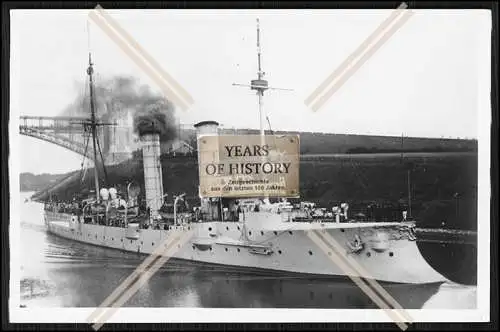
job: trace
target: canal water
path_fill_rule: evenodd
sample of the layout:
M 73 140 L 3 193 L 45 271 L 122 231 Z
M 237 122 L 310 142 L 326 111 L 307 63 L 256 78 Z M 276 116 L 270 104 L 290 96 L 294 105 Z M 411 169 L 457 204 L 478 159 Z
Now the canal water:
M 318 308 L 373 309 L 378 308 L 370 298 L 349 279 L 342 281 L 335 281 L 303 277 L 286 278 L 237 272 L 222 268 L 208 268 L 191 264 L 167 262 L 124 306 L 131 307 L 193 307 L 216 308 Z M 63 239 L 46 233 L 43 222 L 42 204 L 23 201 L 33 193 L 21 193 L 21 237 L 23 245 L 21 255 L 21 305 L 28 307 L 97 307 L 144 260 L 146 256 L 98 247 Z M 428 308 L 451 309 L 476 308 L 476 286 L 446 283 L 442 285 L 386 285 L 382 286 L 406 309 Z

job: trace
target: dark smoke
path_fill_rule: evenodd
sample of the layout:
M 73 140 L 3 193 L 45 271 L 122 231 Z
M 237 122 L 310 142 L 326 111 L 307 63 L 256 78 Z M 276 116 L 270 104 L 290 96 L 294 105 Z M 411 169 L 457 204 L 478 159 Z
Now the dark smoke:
M 160 134 L 160 140 L 163 142 L 170 141 L 176 138 L 178 134 L 176 125 L 175 108 L 173 104 L 162 96 L 152 92 L 148 86 L 144 85 L 140 85 L 136 79 L 132 77 L 119 76 L 108 79 L 98 79 L 94 84 L 94 92 L 97 117 L 104 121 L 116 119 L 116 110 L 125 109 L 129 109 L 133 110 L 134 132 L 140 135 L 153 132 Z M 72 104 L 71 104 L 64 110 L 62 115 L 71 116 L 90 116 L 90 109 L 89 89 L 88 84 L 79 86 L 80 93 Z
M 137 134 L 141 135 L 151 133 L 160 133 L 160 141 L 165 142 L 175 139 L 177 135 L 177 129 L 175 125 L 174 108 L 172 103 L 164 100 L 159 100 L 154 103 L 151 99 L 151 103 L 147 103 L 142 109 L 139 109 L 134 117 L 134 129 Z

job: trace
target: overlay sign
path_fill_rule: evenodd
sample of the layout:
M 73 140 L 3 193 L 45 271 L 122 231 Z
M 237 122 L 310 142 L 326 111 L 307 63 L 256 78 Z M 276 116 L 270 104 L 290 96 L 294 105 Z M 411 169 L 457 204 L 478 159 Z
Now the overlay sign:
M 200 190 L 201 197 L 222 197 L 245 198 L 268 196 L 273 197 L 299 197 L 300 140 L 298 135 L 224 135 L 220 136 L 201 136 L 198 141 Z

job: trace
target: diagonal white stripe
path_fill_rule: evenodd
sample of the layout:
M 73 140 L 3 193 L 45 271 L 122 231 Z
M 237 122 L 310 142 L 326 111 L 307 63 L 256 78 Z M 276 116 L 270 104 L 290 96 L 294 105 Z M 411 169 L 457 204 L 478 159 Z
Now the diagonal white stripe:
M 143 59 L 138 55 L 136 50 L 122 39 L 106 20 L 96 11 L 89 12 L 89 17 L 100 27 L 103 32 L 107 34 L 109 38 L 113 40 L 131 59 L 137 65 L 158 85 L 164 94 L 168 97 L 178 106 L 185 110 L 190 106 L 174 91 L 172 89 L 162 76 Z

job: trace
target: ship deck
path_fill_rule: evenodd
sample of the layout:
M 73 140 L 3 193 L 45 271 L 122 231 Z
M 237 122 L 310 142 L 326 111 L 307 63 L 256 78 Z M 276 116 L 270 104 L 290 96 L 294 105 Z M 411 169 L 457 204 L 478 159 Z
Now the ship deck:
M 50 221 L 50 224 L 58 226 L 63 227 L 69 228 L 70 227 L 69 222 L 65 221 Z
M 298 231 L 303 230 L 305 231 L 310 230 L 335 229 L 367 228 L 377 228 L 392 227 L 409 226 L 415 224 L 411 222 L 342 222 L 338 223 L 332 222 L 323 223 L 319 222 L 294 222 L 272 223 L 268 224 L 264 223 L 259 223 L 260 228 L 264 230 L 294 230 Z M 252 228 L 251 223 L 246 227 Z
M 312 221 L 310 222 L 286 222 L 276 223 L 272 222 L 268 223 L 264 222 L 258 224 L 259 228 L 264 230 L 279 231 L 284 231 L 293 230 L 298 231 L 303 230 L 305 231 L 310 230 L 335 229 L 369 228 L 374 228 L 394 227 L 414 225 L 414 222 L 409 221 L 403 222 L 330 222 Z M 70 226 L 69 221 L 59 220 L 51 220 L 50 223 L 59 226 L 69 228 Z M 192 224 L 203 224 L 216 222 L 227 223 L 242 223 L 244 222 L 224 221 L 202 221 Z M 253 228 L 251 223 L 246 223 L 248 228 Z

